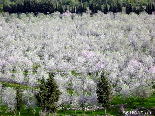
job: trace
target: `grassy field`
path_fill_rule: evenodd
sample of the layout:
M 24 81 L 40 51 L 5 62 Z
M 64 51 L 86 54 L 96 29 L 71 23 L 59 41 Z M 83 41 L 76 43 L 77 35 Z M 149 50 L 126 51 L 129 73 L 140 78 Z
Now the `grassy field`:
M 121 96 L 118 96 L 114 97 L 113 102 L 112 100 L 112 105 L 127 104 L 128 104 L 126 108 L 125 107 L 125 111 L 129 111 L 135 109 L 139 107 L 143 107 L 147 109 L 150 109 L 155 107 L 155 91 L 154 94 L 148 99 L 144 99 L 144 104 L 141 104 L 141 100 L 140 98 L 136 98 L 134 97 L 128 98 L 124 100 L 123 99 Z M 63 110 L 58 110 L 57 115 L 62 116 L 68 115 L 72 116 L 70 115 L 79 116 L 77 115 L 82 116 L 84 114 L 82 110 L 77 110 L 75 115 L 75 111 L 73 110 L 66 110 L 66 112 Z M 31 116 L 38 116 L 39 114 L 40 109 L 41 111 L 41 107 L 39 107 L 35 108 L 36 111 L 34 115 L 33 110 L 34 109 L 30 109 L 29 111 L 29 115 L 28 113 L 28 110 L 23 108 L 25 107 L 23 106 L 21 110 L 21 111 L 20 115 L 25 116 L 30 115 Z M 118 114 L 120 110 L 120 106 L 115 106 L 117 107 L 111 107 L 111 109 L 107 109 L 107 114 L 115 116 L 117 116 L 117 114 Z M 92 112 L 90 111 L 85 111 L 85 115 L 95 116 L 96 115 L 105 115 L 104 110 L 96 110 Z M 1 106 L 0 111 L 0 116 L 6 115 L 4 116 L 12 116 L 15 114 L 12 112 L 8 113 L 6 112 L 7 108 L 6 106 Z M 17 113 L 16 116 L 19 116 Z

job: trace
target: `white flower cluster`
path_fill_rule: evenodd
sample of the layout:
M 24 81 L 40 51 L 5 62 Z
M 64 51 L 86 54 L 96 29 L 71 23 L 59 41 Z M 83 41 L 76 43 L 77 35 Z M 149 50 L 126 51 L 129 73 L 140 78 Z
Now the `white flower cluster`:
M 36 104 L 35 97 L 33 93 L 29 90 L 24 90 L 22 93 L 22 98 L 25 104 L 25 108 L 31 108 L 29 107 L 35 108 Z
M 100 73 L 104 69 L 110 82 L 114 86 L 113 91 L 118 92 L 124 95 L 129 94 L 139 85 L 144 83 L 151 85 L 155 80 L 154 76 L 155 54 L 154 48 L 155 44 L 155 30 L 154 26 L 155 15 L 150 15 L 143 13 L 139 15 L 139 16 L 133 13 L 129 15 L 118 13 L 114 15 L 111 13 L 105 14 L 101 13 L 92 17 L 84 13 L 83 17 L 75 16 L 73 20 L 69 17 L 61 19 L 58 17 L 50 15 L 45 16 L 39 13 L 38 17 L 34 17 L 30 14 L 26 15 L 22 14 L 20 15 L 21 19 L 18 19 L 16 14 L 11 15 L 7 15 L 4 17 L 0 16 L 0 72 L 1 70 L 0 77 L 11 78 L 11 75 L 14 74 L 14 80 L 21 82 L 28 79 L 31 85 L 37 83 L 37 79 L 41 79 L 43 75 L 46 80 L 48 77 L 48 72 L 54 72 L 58 74 L 54 77 L 59 85 L 59 87 L 63 93 L 60 100 L 65 103 L 68 102 L 67 93 L 67 83 L 69 78 L 73 78 L 71 87 L 72 85 L 73 90 L 76 94 L 73 97 L 72 104 L 77 104 L 83 96 L 80 91 L 85 90 L 90 99 L 95 98 L 96 101 L 95 93 L 96 81 L 99 76 L 95 76 L 96 71 Z M 37 71 L 36 75 L 33 72 L 33 65 L 41 66 L 35 71 Z M 28 75 L 24 77 L 23 72 L 24 70 L 28 71 Z M 74 77 L 71 73 L 72 70 L 77 73 Z M 61 76 L 64 72 L 66 76 Z M 17 72 L 17 74 L 14 73 L 13 70 Z
M 7 105 L 9 109 L 10 110 L 14 110 L 16 105 L 16 90 L 15 90 L 12 88 L 8 87 L 4 89 L 2 93 L 2 103 L 3 105 Z

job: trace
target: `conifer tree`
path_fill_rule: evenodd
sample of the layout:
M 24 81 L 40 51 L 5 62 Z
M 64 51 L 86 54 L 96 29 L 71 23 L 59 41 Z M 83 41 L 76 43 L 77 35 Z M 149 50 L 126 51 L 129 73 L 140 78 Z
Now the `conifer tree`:
M 104 14 L 107 14 L 108 10 L 108 8 L 107 3 L 104 8 Z
M 59 98 L 59 97 L 61 94 L 61 93 L 58 88 L 58 86 L 55 80 L 54 79 L 54 75 L 51 73 L 49 73 L 49 77 L 45 83 L 45 79 L 43 78 L 42 78 L 40 87 L 40 91 L 39 92 L 36 96 L 37 102 L 38 100 L 38 105 L 42 107 L 43 112 L 48 113 L 52 112 L 53 113 L 57 112 L 57 106 L 56 102 L 58 102 Z
M 109 83 L 104 71 L 103 71 L 99 80 L 97 84 L 97 91 L 96 89 L 98 103 L 102 104 L 102 108 L 103 106 L 105 109 L 105 115 L 106 113 L 106 108 L 108 108 L 111 106 L 112 94 L 112 89 L 110 83 Z

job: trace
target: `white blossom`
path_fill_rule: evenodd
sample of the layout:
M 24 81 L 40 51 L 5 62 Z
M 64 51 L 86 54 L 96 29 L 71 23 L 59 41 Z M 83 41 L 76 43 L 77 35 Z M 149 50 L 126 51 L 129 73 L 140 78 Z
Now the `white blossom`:
M 8 87 L 4 89 L 2 93 L 2 104 L 8 105 L 6 106 L 10 109 L 8 110 L 14 110 L 16 105 L 16 90 L 15 90 L 12 88 Z
M 24 90 L 22 93 L 22 100 L 25 102 L 23 103 L 27 106 L 24 108 L 31 108 L 29 107 L 35 108 L 36 103 L 34 94 L 29 90 Z
M 52 17 L 41 14 L 37 17 L 33 17 L 31 13 L 26 16 L 22 15 L 20 20 L 15 17 L 18 15 L 11 15 L 11 19 L 7 13 L 5 18 L 1 18 L 0 25 L 0 35 L 1 39 L 0 46 L 0 76 L 6 78 L 11 78 L 13 68 L 16 71 L 14 81 L 22 82 L 24 78 L 23 73 L 24 70 L 28 70 L 28 75 L 24 77 L 30 82 L 30 86 L 38 82 L 36 81 L 44 77 L 46 81 L 49 77 L 48 72 L 52 72 L 56 73 L 55 78 L 62 92 L 64 92 L 63 97 L 67 99 L 68 93 L 65 92 L 68 78 L 74 78 L 72 80 L 74 92 L 72 105 L 79 105 L 78 101 L 81 96 L 81 89 L 85 90 L 95 97 L 95 92 L 96 82 L 99 77 L 102 70 L 105 70 L 108 78 L 112 85 L 117 86 L 113 88 L 113 94 L 120 90 L 120 94 L 128 95 L 134 88 L 140 84 L 146 83 L 148 85 L 152 85 L 151 82 L 155 80 L 154 67 L 154 57 L 155 57 L 153 49 L 155 29 L 154 26 L 154 17 L 144 13 L 144 14 L 137 15 L 133 13 L 129 15 L 118 13 L 114 16 L 112 13 L 104 14 L 99 13 L 90 18 L 90 16 L 84 13 L 84 17 L 79 17 L 73 13 L 74 17 L 73 21 L 70 17 L 59 18 L 60 13 L 55 13 Z M 41 66 L 36 70 L 38 74 L 33 74 L 33 65 L 36 64 Z M 78 75 L 76 76 L 72 76 L 68 73 L 74 70 Z M 8 22 L 4 21 L 6 17 L 10 20 Z M 84 86 L 80 79 L 83 78 Z M 67 14 L 71 14 L 67 10 Z M 99 74 L 95 75 L 97 71 Z M 153 40 L 149 39 L 153 38 Z

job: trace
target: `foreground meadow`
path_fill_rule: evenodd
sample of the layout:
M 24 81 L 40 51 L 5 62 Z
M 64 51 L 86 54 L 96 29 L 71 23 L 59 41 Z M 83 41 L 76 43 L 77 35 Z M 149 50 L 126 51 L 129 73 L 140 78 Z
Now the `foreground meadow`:
M 16 13 L 10 15 L 6 13 L 4 15 L 0 14 L 0 80 L 3 87 L 1 87 L 1 98 L 2 106 L 7 105 L 8 109 L 14 110 L 16 102 L 16 92 L 14 88 L 15 84 L 10 85 L 3 82 L 4 78 L 10 80 L 14 83 L 19 84 L 26 82 L 28 86 L 28 89 L 22 87 L 24 105 L 28 108 L 36 109 L 37 107 L 36 101 L 34 95 L 37 89 L 33 90 L 36 85 L 40 83 L 40 79 L 43 77 L 47 80 L 49 71 L 55 74 L 54 78 L 58 84 L 59 88 L 62 93 L 58 102 L 60 109 L 66 107 L 76 108 L 92 106 L 93 107 L 99 106 L 97 99 L 96 88 L 97 83 L 102 71 L 105 70 L 108 78 L 113 87 L 112 91 L 114 96 L 112 105 L 123 104 L 127 103 L 129 105 L 125 110 L 135 109 L 139 105 L 149 108 L 153 108 L 155 105 L 150 104 L 155 102 L 153 93 L 155 78 L 155 36 L 155 15 L 149 15 L 145 13 L 138 15 L 132 13 L 128 15 L 120 13 L 114 14 L 112 13 L 104 14 L 100 12 L 92 16 L 84 13 L 82 17 L 75 14 L 71 16 L 64 16 L 60 17 L 58 12 L 55 13 L 48 15 L 39 14 L 35 18 L 32 13 L 30 14 L 20 14 L 18 17 Z M 120 98 L 120 102 L 118 96 L 123 96 Z M 151 99 L 153 101 L 147 101 Z M 101 111 L 97 112 L 100 114 Z M 119 109 L 114 111 L 118 111 Z

